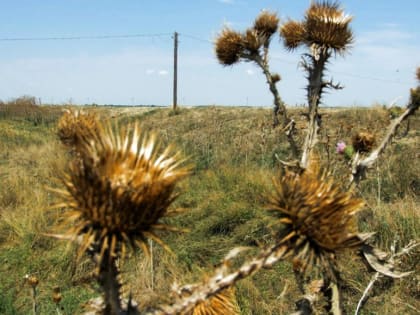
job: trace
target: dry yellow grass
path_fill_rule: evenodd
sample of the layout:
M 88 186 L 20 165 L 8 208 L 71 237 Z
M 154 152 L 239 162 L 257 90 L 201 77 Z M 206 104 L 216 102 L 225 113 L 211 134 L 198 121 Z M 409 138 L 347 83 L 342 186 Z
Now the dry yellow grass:
M 272 192 L 271 179 L 279 170 L 276 156 L 286 160 L 289 154 L 287 141 L 280 132 L 271 128 L 271 113 L 270 109 L 207 107 L 181 110 L 177 115 L 172 115 L 170 110 L 162 109 L 130 113 L 126 108 L 112 114 L 123 124 L 129 121 L 140 121 L 144 130 L 156 130 L 163 143 L 173 143 L 196 163 L 193 175 L 181 186 L 184 192 L 176 202 L 176 206 L 189 209 L 184 216 L 167 220 L 170 224 L 193 227 L 190 233 L 180 236 L 162 235 L 178 256 L 170 258 L 158 246 L 153 249 L 154 260 L 153 279 L 149 262 L 140 256 L 134 254 L 123 267 L 124 292 L 133 292 L 133 298 L 149 306 L 168 301 L 171 282 L 185 283 L 197 281 L 204 270 L 210 270 L 233 246 L 265 244 L 271 239 L 270 221 L 263 214 L 267 196 Z M 66 245 L 42 235 L 60 220 L 59 213 L 43 211 L 56 200 L 44 187 L 58 185 L 54 179 L 58 169 L 64 168 L 66 156 L 54 133 L 56 128 L 48 125 L 34 126 L 31 122 L 0 120 L 0 262 L 0 311 L 7 313 L 26 314 L 30 308 L 29 292 L 20 286 L 23 275 L 34 272 L 40 280 L 39 293 L 42 315 L 55 312 L 51 297 L 53 286 L 60 285 L 63 298 L 61 304 L 68 313 L 80 313 L 79 305 L 95 294 L 89 284 L 94 266 L 85 259 L 78 266 L 72 263 L 73 247 L 66 252 Z M 360 230 L 378 230 L 376 240 L 382 249 L 388 250 L 397 234 L 402 245 L 414 238 L 419 238 L 419 164 L 415 162 L 419 133 L 412 128 L 406 137 L 400 140 L 387 150 L 384 157 L 361 186 L 359 193 L 369 204 L 359 217 Z M 335 154 L 335 141 L 340 140 L 351 141 L 354 132 L 368 128 L 379 140 L 390 120 L 388 111 L 379 107 L 372 109 L 323 110 L 325 126 L 318 149 L 326 165 L 327 148 L 330 152 L 330 168 L 338 179 L 346 180 L 348 167 L 345 160 Z M 237 295 L 242 314 L 280 314 L 291 310 L 298 294 L 289 265 L 281 263 L 271 270 L 238 284 Z M 366 312 L 411 314 L 413 306 L 418 308 L 418 279 L 408 278 L 396 281 L 390 288 L 383 284 L 379 295 L 368 302 L 365 308 Z M 348 289 L 344 291 L 346 308 L 352 311 L 370 276 L 357 259 L 345 255 L 339 257 Z M 404 269 L 417 268 L 418 252 L 404 262 Z M 297 119 L 300 135 L 305 121 L 298 108 L 290 112 Z M 411 118 L 411 126 L 419 125 L 419 115 Z M 102 114 L 107 115 L 106 109 L 101 107 Z M 327 132 L 331 138 L 327 144 Z M 391 298 L 397 303 L 390 305 Z

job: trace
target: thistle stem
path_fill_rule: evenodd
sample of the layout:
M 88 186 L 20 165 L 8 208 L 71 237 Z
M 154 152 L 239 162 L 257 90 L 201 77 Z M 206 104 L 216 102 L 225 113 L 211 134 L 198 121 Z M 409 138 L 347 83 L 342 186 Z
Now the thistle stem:
M 279 125 L 278 114 L 281 114 L 283 118 L 283 124 L 286 125 L 289 120 L 286 109 L 284 103 L 281 99 L 276 86 L 272 79 L 272 75 L 270 71 L 268 63 L 263 60 L 260 55 L 255 56 L 255 61 L 262 70 L 266 78 L 270 91 L 273 95 L 274 99 L 273 120 L 273 125 L 275 126 Z
M 318 140 L 318 131 L 320 127 L 320 118 L 318 113 L 318 109 L 321 99 L 323 89 L 326 85 L 323 81 L 324 70 L 330 54 L 327 50 L 319 49 L 319 56 L 310 55 L 311 65 L 303 64 L 308 74 L 308 79 L 307 96 L 309 109 L 308 118 L 308 128 L 303 147 L 300 164 L 300 168 L 304 170 L 308 168 L 311 154 Z
M 104 315 L 118 315 L 123 314 L 121 305 L 120 292 L 120 284 L 118 280 L 119 271 L 116 265 L 116 258 L 111 255 L 108 249 L 104 254 L 100 265 L 99 276 L 99 282 L 105 295 L 104 298 L 105 307 L 104 311 Z
M 34 315 L 36 315 L 38 314 L 37 297 L 37 293 L 36 286 L 32 286 L 31 289 L 32 304 L 32 311 Z
M 378 147 L 378 148 L 372 151 L 370 155 L 363 159 L 361 159 L 357 154 L 354 159 L 352 165 L 352 173 L 350 179 L 350 186 L 357 184 L 365 177 L 367 170 L 371 168 L 380 155 L 384 152 L 387 147 L 391 142 L 392 139 L 395 135 L 401 123 L 405 120 L 417 110 L 419 106 L 419 104 L 414 103 L 409 105 L 405 111 L 397 118 L 395 119 L 389 127 L 387 133 Z
M 273 80 L 272 73 L 270 72 L 267 55 L 268 51 L 266 51 L 263 59 L 260 55 L 253 56 L 253 59 L 262 70 L 266 78 L 269 89 L 272 94 L 274 98 L 273 119 L 273 126 L 275 127 L 279 125 L 278 115 L 281 114 L 282 118 L 282 124 L 285 131 L 294 157 L 297 158 L 299 154 L 298 151 L 297 145 L 293 137 L 293 131 L 295 124 L 293 120 L 288 117 L 287 111 L 284 103 L 281 98 L 275 83 Z
M 191 286 L 186 286 L 182 287 L 182 292 L 188 292 L 190 294 L 182 298 L 172 305 L 164 305 L 159 307 L 159 309 L 151 311 L 147 311 L 141 314 L 148 315 L 174 315 L 189 311 L 197 304 L 210 298 L 224 289 L 233 285 L 237 282 L 256 273 L 256 272 L 265 267 L 270 267 L 275 263 L 285 257 L 288 252 L 286 246 L 282 244 L 277 244 L 264 250 L 255 258 L 246 262 L 239 268 L 228 274 L 222 274 L 221 270 L 216 271 L 214 275 L 206 281 L 200 284 Z

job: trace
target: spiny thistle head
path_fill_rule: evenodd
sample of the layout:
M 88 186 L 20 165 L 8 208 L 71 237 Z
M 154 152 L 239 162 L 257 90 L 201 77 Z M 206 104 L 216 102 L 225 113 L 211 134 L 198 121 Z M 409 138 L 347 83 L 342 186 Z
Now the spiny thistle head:
M 271 76 L 271 80 L 275 83 L 281 80 L 281 76 L 277 73 L 273 73 Z
M 66 220 L 64 224 L 72 226 L 67 232 L 67 238 L 78 238 L 80 242 L 79 255 L 89 249 L 99 256 L 99 263 L 106 251 L 111 258 L 120 255 L 124 257 L 127 245 L 134 247 L 138 246 L 148 253 L 147 239 L 152 239 L 166 248 L 167 246 L 157 237 L 156 230 L 177 230 L 172 227 L 161 223 L 160 219 L 176 213 L 168 209 L 176 197 L 175 186 L 188 172 L 188 168 L 179 166 L 183 162 L 178 153 L 173 154 L 170 147 L 160 153 L 154 137 L 144 137 L 138 125 L 131 126 L 120 132 L 108 124 L 100 124 L 94 138 L 80 142 L 77 149 L 81 153 L 79 159 L 70 165 L 69 170 L 64 179 L 66 190 L 59 191 L 63 201 L 60 205 L 70 209 L 63 213 Z
M 322 172 L 318 171 L 316 166 L 312 166 L 300 174 L 296 174 L 288 171 L 279 179 L 275 183 L 275 193 L 269 205 L 269 210 L 273 211 L 283 227 L 278 234 L 278 242 L 287 246 L 289 250 L 289 255 L 293 255 L 294 260 L 300 261 L 302 266 L 300 271 L 304 272 L 314 266 L 321 266 L 327 277 L 334 279 L 335 270 L 334 265 L 334 256 L 336 252 L 342 249 L 354 247 L 364 242 L 358 235 L 354 215 L 363 207 L 363 201 L 352 196 L 350 192 L 340 190 L 338 186 Z
M 241 313 L 236 299 L 235 292 L 234 288 L 228 287 L 217 294 L 206 300 L 198 304 L 190 311 L 182 314 L 183 315 L 214 315 L 218 314 L 231 315 L 238 315 Z
M 419 106 L 420 108 L 420 86 L 415 87 L 417 88 L 410 89 L 410 104 L 418 108 Z M 420 84 L 420 67 L 418 67 L 416 71 L 416 77 Z
M 360 131 L 355 134 L 354 135 L 352 139 L 352 145 L 354 149 L 358 152 L 362 153 L 366 153 L 371 151 L 375 142 L 375 135 L 369 132 Z
M 348 24 L 353 20 L 351 16 L 345 14 L 337 2 L 322 1 L 324 2 L 313 2 L 306 12 L 304 20 L 304 27 L 306 31 L 306 38 L 305 40 L 308 46 L 316 45 L 320 47 L 330 49 L 338 53 L 344 53 L 353 41 L 353 34 Z
M 263 10 L 256 19 L 253 27 L 256 31 L 259 34 L 264 36 L 268 38 L 272 36 L 273 34 L 277 32 L 279 23 L 279 19 L 276 13 L 271 12 L 264 10 Z
M 418 88 L 414 88 L 410 90 L 410 104 L 411 104 L 416 107 L 420 107 L 420 86 L 416 87 Z
M 58 305 L 61 302 L 62 298 L 61 290 L 59 286 L 55 286 L 53 289 L 52 295 L 52 299 L 54 303 Z
M 280 34 L 283 39 L 284 44 L 287 49 L 289 50 L 293 50 L 300 46 L 300 45 L 304 43 L 306 31 L 304 25 L 300 22 L 292 20 L 289 20 L 281 26 L 280 30 Z
M 92 137 L 96 131 L 98 122 L 98 119 L 96 115 L 90 112 L 86 112 L 81 110 L 66 110 L 60 119 L 58 123 L 58 128 L 57 132 L 58 136 L 62 143 L 69 147 L 77 147 L 78 143 L 83 140 L 81 139 Z
M 26 274 L 24 278 L 27 283 L 33 288 L 36 288 L 37 287 L 39 283 L 39 279 L 35 276 L 34 275 L 30 275 Z
M 221 64 L 226 66 L 231 65 L 239 61 L 241 54 L 243 50 L 243 39 L 241 34 L 228 28 L 224 28 L 221 33 L 216 40 L 215 45 L 216 55 L 218 59 Z
M 249 51 L 249 53 L 254 54 L 252 53 L 257 53 L 259 49 L 263 46 L 264 42 L 263 38 L 258 34 L 256 30 L 252 29 L 248 29 L 243 36 L 243 45 L 242 45 L 245 50 Z

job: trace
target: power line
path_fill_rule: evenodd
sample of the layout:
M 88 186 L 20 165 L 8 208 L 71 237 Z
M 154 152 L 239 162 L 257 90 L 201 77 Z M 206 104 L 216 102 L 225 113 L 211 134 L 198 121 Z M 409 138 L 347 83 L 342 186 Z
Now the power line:
M 0 38 L 0 42 L 32 41 L 49 41 L 82 40 L 99 40 L 116 39 L 139 38 L 150 38 L 172 36 L 174 35 L 171 33 L 148 33 L 150 34 L 142 33 L 144 34 L 138 33 L 140 34 L 131 34 L 109 35 L 76 36 L 69 36 L 47 37 L 18 37 Z M 362 79 L 376 81 L 398 84 L 410 84 L 412 83 L 406 82 L 386 79 L 369 76 L 346 73 L 347 72 L 330 71 L 333 73 L 340 74 L 346 76 Z M 214 42 L 210 40 L 198 37 L 194 35 L 183 33 L 178 33 L 179 35 L 198 41 L 207 43 L 214 44 Z M 283 59 L 283 58 L 275 56 L 270 57 L 278 60 L 281 62 L 291 64 L 295 64 L 295 62 Z
M 404 85 L 413 83 L 407 82 L 387 79 L 376 77 L 364 75 L 353 74 L 345 72 L 330 70 L 329 72 L 332 74 L 338 74 L 350 77 L 368 80 L 385 82 L 389 83 L 400 84 L 404 84 Z M 274 56 L 271 58 L 278 60 L 279 62 L 296 65 L 296 64 L 300 64 L 298 63 L 281 58 L 281 57 Z
M 196 36 L 188 34 L 182 33 L 180 33 L 180 35 L 191 39 L 195 39 L 194 40 L 208 43 L 213 44 L 213 41 L 206 39 L 200 38 Z
M 346 76 L 351 77 L 368 80 L 385 82 L 389 83 L 398 84 L 410 84 L 412 83 L 406 82 L 386 79 L 375 77 L 363 75 L 352 74 L 344 72 L 332 71 L 331 72 L 331 73 L 340 74 Z M 198 37 L 193 35 L 183 33 L 179 35 L 199 41 L 213 44 L 213 42 L 209 40 L 201 38 Z M 296 65 L 296 62 L 284 59 L 280 57 L 276 56 L 272 56 L 270 57 L 279 61 L 279 62 Z
M 402 84 L 406 85 L 407 84 L 413 84 L 409 82 L 385 79 L 376 77 L 361 75 L 346 73 L 345 72 L 331 71 L 334 72 L 334 73 L 343 75 L 356 78 L 369 80 L 376 81 L 386 82 L 389 83 Z
M 87 40 L 118 39 L 130 38 L 151 37 L 156 37 L 171 36 L 171 33 L 156 33 L 154 34 L 133 34 L 111 35 L 103 35 L 81 36 L 70 36 L 48 37 L 20 37 L 0 38 L 0 41 L 6 42 L 9 41 L 48 41 L 71 40 Z

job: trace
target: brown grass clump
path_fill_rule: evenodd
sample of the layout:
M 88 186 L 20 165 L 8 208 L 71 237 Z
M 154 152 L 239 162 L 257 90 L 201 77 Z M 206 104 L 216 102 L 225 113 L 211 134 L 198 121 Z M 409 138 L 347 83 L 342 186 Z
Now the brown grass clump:
M 237 315 L 241 314 L 237 301 L 236 302 L 235 290 L 233 287 L 229 287 L 209 299 L 202 302 L 198 304 L 190 311 L 182 314 L 183 315 L 218 315 L 222 314 L 227 315 Z
M 352 145 L 354 149 L 358 152 L 362 153 L 366 153 L 371 151 L 375 143 L 375 135 L 369 132 L 364 132 L 362 131 L 355 134 L 352 139 Z
M 288 21 L 280 27 L 280 34 L 284 40 L 284 44 L 287 49 L 289 50 L 293 50 L 300 46 L 304 41 L 305 37 L 305 33 L 306 31 L 304 25 L 300 22 L 292 20 Z
M 314 2 L 306 12 L 305 17 L 306 41 L 311 44 L 315 44 L 321 47 L 329 48 L 337 52 L 342 52 L 353 42 L 353 34 L 349 27 L 349 23 L 353 20 L 351 16 L 344 14 L 344 11 L 340 7 L 338 3 L 333 3 L 327 1 L 319 3 Z
M 303 273 L 313 266 L 321 266 L 329 279 L 335 279 L 334 258 L 336 251 L 361 245 L 362 241 L 358 234 L 354 215 L 362 208 L 364 201 L 353 197 L 350 192 L 344 192 L 324 173 L 319 172 L 315 166 L 299 175 L 288 171 L 279 179 L 275 181 L 276 192 L 269 205 L 269 210 L 274 211 L 280 221 L 285 226 L 278 234 L 279 241 L 285 243 L 293 252 L 294 261 L 301 265 L 299 269 Z
M 91 112 L 87 112 L 79 110 L 66 110 L 58 122 L 58 127 L 57 134 L 59 138 L 63 144 L 69 147 L 77 147 L 83 139 L 92 138 L 97 131 L 98 119 L 96 115 Z
M 137 246 L 148 252 L 147 239 L 149 238 L 166 247 L 156 234 L 157 230 L 176 230 L 172 227 L 160 223 L 161 218 L 177 213 L 168 209 L 176 197 L 174 190 L 177 182 L 186 175 L 188 170 L 184 167 L 180 167 L 181 160 L 178 153 L 172 154 L 169 147 L 160 155 L 154 137 L 147 138 L 141 135 L 141 130 L 137 125 L 131 126 L 121 133 L 115 132 L 111 125 L 98 125 L 98 130 L 92 142 L 83 138 L 78 144 L 77 152 L 81 152 L 81 159 L 73 162 L 70 166 L 64 181 L 66 189 L 59 192 L 64 202 L 60 205 L 70 209 L 64 213 L 66 221 L 71 227 L 66 233 L 68 237 L 81 239 L 79 253 L 81 254 L 91 247 L 96 247 L 100 262 L 105 251 L 110 253 L 110 256 L 115 257 L 120 253 L 123 258 L 126 250 L 126 245 Z
M 243 49 L 242 42 L 242 35 L 239 33 L 228 28 L 224 28 L 222 32 L 218 37 L 215 44 L 215 48 L 217 57 L 220 63 L 226 66 L 231 65 L 239 61 Z
M 257 33 L 267 37 L 269 37 L 276 33 L 278 28 L 279 23 L 279 19 L 277 15 L 274 13 L 265 10 L 260 13 L 260 14 L 256 19 L 254 23 L 254 27 L 253 27 Z

